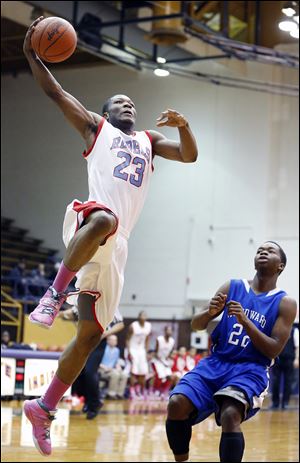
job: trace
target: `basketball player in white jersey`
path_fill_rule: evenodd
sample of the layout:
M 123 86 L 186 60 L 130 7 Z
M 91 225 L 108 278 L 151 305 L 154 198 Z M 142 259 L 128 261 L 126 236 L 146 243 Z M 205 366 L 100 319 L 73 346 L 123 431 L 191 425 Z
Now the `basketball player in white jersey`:
M 65 256 L 53 283 L 41 300 L 39 305 L 30 315 L 31 322 L 50 328 L 67 296 L 65 292 L 69 284 L 76 275 L 77 279 L 79 320 L 77 335 L 60 357 L 59 367 L 48 389 L 42 399 L 26 402 L 24 407 L 26 415 L 33 425 L 33 436 L 36 447 L 44 455 L 51 454 L 50 425 L 60 399 L 79 374 L 85 364 L 89 354 L 99 342 L 101 334 L 113 318 L 116 307 L 118 307 L 124 280 L 124 270 L 127 257 L 127 241 L 140 213 L 144 203 L 153 169 L 152 164 L 154 156 L 161 156 L 167 159 L 188 163 L 197 161 L 197 148 L 195 140 L 185 117 L 176 111 L 168 109 L 157 119 L 157 126 L 178 127 L 179 142 L 168 139 L 156 131 L 135 132 L 136 110 L 133 101 L 126 95 L 115 95 L 108 100 L 104 106 L 102 115 L 89 111 L 75 98 L 64 90 L 34 52 L 31 45 L 31 36 L 35 27 L 43 17 L 39 17 L 30 27 L 25 37 L 23 49 L 34 77 L 42 89 L 61 110 L 70 124 L 81 134 L 86 146 L 84 154 L 88 169 L 89 197 L 86 203 L 74 200 L 67 209 L 63 230 L 63 237 L 67 248 Z
M 143 398 L 145 395 L 145 388 L 146 376 L 148 372 L 148 366 L 147 353 L 149 346 L 149 340 L 152 328 L 150 322 L 146 321 L 147 317 L 147 312 L 141 311 L 138 316 L 138 320 L 132 322 L 129 326 L 127 335 L 126 344 L 128 354 L 128 358 L 131 364 L 130 389 L 130 398 L 133 399 L 137 397 Z M 136 381 L 137 382 L 136 389 L 135 386 Z
M 164 329 L 164 335 L 157 336 L 156 343 L 156 350 L 155 348 L 156 355 L 152 362 L 155 373 L 154 384 L 154 389 L 156 393 L 159 392 L 159 395 L 163 398 L 165 398 L 167 393 L 170 388 L 171 384 L 170 380 L 172 375 L 171 367 L 172 363 L 170 356 L 174 348 L 175 340 L 172 336 L 172 327 L 167 325 Z

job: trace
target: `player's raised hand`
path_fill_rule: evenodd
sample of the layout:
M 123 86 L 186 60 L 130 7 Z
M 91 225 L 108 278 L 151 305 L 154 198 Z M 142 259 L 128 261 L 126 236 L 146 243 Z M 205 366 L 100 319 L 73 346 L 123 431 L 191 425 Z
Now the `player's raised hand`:
M 210 300 L 208 312 L 209 312 L 209 315 L 214 316 L 222 312 L 223 308 L 224 309 L 227 297 L 227 295 L 220 292 L 219 292 Z
M 29 27 L 27 33 L 26 33 L 23 45 L 23 51 L 25 55 L 29 53 L 33 50 L 31 43 L 31 37 L 35 29 L 35 27 L 40 21 L 44 19 L 44 18 L 45 17 L 41 16 L 35 20 Z
M 238 322 L 243 325 L 245 323 L 248 321 L 248 318 L 245 313 L 243 308 L 240 303 L 236 301 L 231 300 L 225 305 L 227 305 L 228 311 L 228 316 L 236 316 Z
M 163 112 L 162 112 L 160 116 L 158 117 L 156 121 L 156 125 L 159 127 L 165 126 L 174 127 L 182 127 L 187 126 L 188 122 L 184 116 L 175 110 L 169 109 Z

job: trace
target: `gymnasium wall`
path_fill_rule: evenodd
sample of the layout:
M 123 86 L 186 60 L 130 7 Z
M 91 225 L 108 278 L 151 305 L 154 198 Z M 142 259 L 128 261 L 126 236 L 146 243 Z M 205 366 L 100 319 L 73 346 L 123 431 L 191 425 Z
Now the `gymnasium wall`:
M 195 164 L 186 165 L 157 158 L 151 187 L 143 212 L 129 242 L 129 255 L 121 307 L 125 316 L 133 319 L 142 308 L 148 311 L 149 317 L 170 319 L 190 317 L 193 305 L 201 305 L 201 301 L 209 299 L 218 287 L 229 278 L 253 277 L 253 259 L 257 246 L 266 239 L 277 240 L 288 253 L 288 265 L 278 284 L 298 300 L 299 285 L 298 182 L 298 98 L 239 89 L 228 88 L 176 77 L 160 79 L 145 71 L 140 73 L 109 65 L 102 67 L 95 67 L 52 72 L 64 88 L 75 96 L 90 110 L 99 112 L 105 99 L 115 93 L 125 93 L 135 101 L 138 113 L 137 129 L 155 128 L 155 120 L 161 111 L 169 107 L 182 112 L 187 116 L 198 143 L 199 157 Z M 74 198 L 87 200 L 87 177 L 85 161 L 80 154 L 85 147 L 79 135 L 66 123 L 62 114 L 37 86 L 29 74 L 22 74 L 16 77 L 2 77 L 2 215 L 16 219 L 17 225 L 29 228 L 32 235 L 43 238 L 46 245 L 63 251 L 61 232 L 66 205 Z M 295 79 L 296 71 L 251 63 L 244 66 L 244 76 L 265 80 L 275 78 L 280 81 Z M 177 129 L 161 128 L 161 132 L 170 137 L 177 138 Z

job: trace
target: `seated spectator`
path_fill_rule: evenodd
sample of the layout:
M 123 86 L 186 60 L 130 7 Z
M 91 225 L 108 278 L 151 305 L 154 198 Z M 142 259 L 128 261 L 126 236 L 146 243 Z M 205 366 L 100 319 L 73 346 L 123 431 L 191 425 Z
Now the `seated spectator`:
M 4 330 L 1 335 L 1 349 L 10 349 L 29 350 L 34 350 L 32 345 L 26 344 L 21 342 L 21 343 L 11 340 L 11 336 L 8 330 Z
M 192 370 L 198 363 L 201 360 L 202 356 L 200 353 L 198 353 L 196 348 L 195 347 L 191 347 L 188 352 L 186 358 L 186 362 L 188 371 Z
M 183 346 L 179 348 L 178 353 L 173 359 L 172 374 L 172 386 L 175 386 L 183 375 L 189 371 L 187 365 L 186 361 L 187 351 L 186 347 Z
M 46 274 L 45 269 L 45 265 L 44 263 L 40 263 L 37 268 L 32 270 L 28 279 L 30 293 L 35 296 L 40 297 L 45 293 L 45 289 L 47 289 L 49 285 L 49 281 Z
M 195 367 L 196 363 L 196 355 L 197 351 L 196 348 L 192 347 L 188 350 L 186 357 L 186 366 L 188 371 L 192 370 Z
M 55 263 L 54 261 L 52 268 L 49 273 L 49 278 L 51 281 L 54 280 L 60 267 L 61 262 L 60 261 L 56 261 Z
M 8 275 L 8 278 L 13 287 L 13 292 L 12 294 L 15 299 L 21 298 L 26 298 L 29 294 L 28 286 L 28 282 L 25 259 L 17 263 L 15 267 L 13 267 Z
M 128 377 L 128 373 L 123 370 L 125 363 L 120 357 L 120 350 L 117 346 L 117 336 L 113 334 L 107 337 L 107 343 L 102 360 L 100 364 L 100 377 L 105 379 L 106 377 L 109 381 L 106 397 L 113 399 L 118 398 L 124 398 L 125 389 L 127 384 Z
M 1 349 L 5 349 L 10 347 L 11 343 L 12 344 L 10 335 L 9 331 L 5 330 L 1 332 Z

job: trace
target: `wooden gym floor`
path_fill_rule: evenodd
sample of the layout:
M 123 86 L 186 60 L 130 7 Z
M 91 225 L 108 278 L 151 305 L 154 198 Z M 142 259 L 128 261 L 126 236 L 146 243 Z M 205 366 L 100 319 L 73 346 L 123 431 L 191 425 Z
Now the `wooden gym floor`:
M 82 406 L 72 407 L 61 402 L 58 418 L 52 423 L 51 434 L 54 448 L 51 457 L 44 457 L 38 453 L 32 442 L 30 425 L 22 412 L 22 402 L 1 402 L 1 450 L 3 462 L 81 462 L 169 462 L 173 461 L 166 438 L 164 425 L 166 406 L 166 402 L 151 402 L 109 401 L 108 399 L 96 419 L 89 421 L 81 411 Z M 243 462 L 299 462 L 299 450 L 298 399 L 292 398 L 289 410 L 268 411 L 269 402 L 266 398 L 263 410 L 250 420 L 243 424 L 243 428 L 246 444 Z M 218 452 L 220 433 L 220 428 L 216 426 L 213 415 L 205 421 L 193 428 L 193 435 L 190 448 L 190 462 L 219 462 Z

